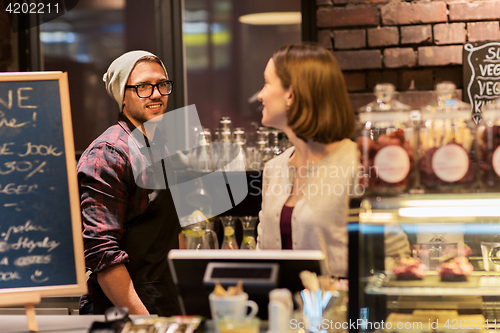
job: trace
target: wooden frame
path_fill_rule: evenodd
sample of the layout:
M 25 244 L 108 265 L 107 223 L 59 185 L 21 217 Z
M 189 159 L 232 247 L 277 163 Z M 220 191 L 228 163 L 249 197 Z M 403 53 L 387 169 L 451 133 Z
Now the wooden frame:
M 58 81 L 64 142 L 66 168 L 68 185 L 69 207 L 71 218 L 71 225 L 75 267 L 71 267 L 76 271 L 76 284 L 45 286 L 31 286 L 27 287 L 2 289 L 0 283 L 0 306 L 38 303 L 43 296 L 80 295 L 87 292 L 85 273 L 85 267 L 83 251 L 83 243 L 81 221 L 81 215 L 78 186 L 76 174 L 76 165 L 73 136 L 67 73 L 59 72 L 24 72 L 22 73 L 0 73 L 0 82 L 44 81 Z

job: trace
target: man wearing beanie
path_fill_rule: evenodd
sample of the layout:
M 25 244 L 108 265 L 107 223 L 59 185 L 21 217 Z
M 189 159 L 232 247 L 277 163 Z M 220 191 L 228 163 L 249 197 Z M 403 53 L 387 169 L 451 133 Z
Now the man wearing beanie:
M 142 159 L 141 164 L 146 165 L 148 152 L 158 153 L 168 157 L 162 133 L 148 126 L 147 137 L 143 124 L 166 113 L 168 97 L 173 87 L 163 63 L 153 54 L 143 51 L 132 51 L 121 56 L 112 63 L 103 77 L 107 91 L 118 103 L 120 110 L 117 124 L 110 127 L 89 146 L 81 156 L 77 168 L 82 214 L 85 261 L 89 275 L 88 284 L 88 293 L 80 299 L 80 314 L 103 314 L 106 309 L 112 306 L 128 307 L 130 314 L 154 314 L 168 316 L 180 314 L 178 300 L 167 262 L 168 250 L 179 247 L 180 225 L 169 188 L 154 190 L 141 187 L 138 183 L 148 184 L 147 171 L 135 178 L 132 167 L 132 159 Z M 163 170 L 173 170 L 165 157 Z M 140 139 L 134 133 L 142 133 Z M 133 132 L 137 128 L 142 130 Z

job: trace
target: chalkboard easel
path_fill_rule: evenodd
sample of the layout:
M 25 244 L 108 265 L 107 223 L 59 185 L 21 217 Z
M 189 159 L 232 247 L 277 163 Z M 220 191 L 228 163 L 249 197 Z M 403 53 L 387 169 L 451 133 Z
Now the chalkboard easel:
M 0 302 L 0 306 L 25 305 L 29 331 L 38 331 L 33 307 L 45 296 L 80 295 L 86 292 L 85 270 L 79 199 L 69 97 L 67 74 L 62 72 L 28 72 L 24 73 L 0 73 L 0 216 Z

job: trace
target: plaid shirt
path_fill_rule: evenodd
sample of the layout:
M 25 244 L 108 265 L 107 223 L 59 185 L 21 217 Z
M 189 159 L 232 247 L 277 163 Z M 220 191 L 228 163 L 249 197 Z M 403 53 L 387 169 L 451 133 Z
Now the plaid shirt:
M 150 197 L 154 191 L 137 186 L 138 182 L 147 182 L 145 171 L 138 179 L 134 179 L 133 167 L 139 163 L 148 164 L 143 155 L 138 152 L 146 146 L 134 137 L 136 152 L 131 151 L 129 147 L 129 139 L 133 137 L 131 133 L 136 127 L 121 113 L 118 124 L 111 126 L 88 147 L 80 158 L 77 168 L 82 215 L 84 250 L 86 265 L 93 273 L 97 273 L 117 264 L 125 264 L 129 262 L 129 255 L 120 248 L 120 241 L 128 226 L 132 225 L 147 209 Z M 164 159 L 168 153 L 165 149 L 157 152 Z M 89 302 L 92 302 L 92 290 L 89 282 Z M 95 279 L 95 274 L 91 274 L 91 279 Z M 151 148 L 148 152 L 155 154 Z M 158 156 L 151 156 L 157 160 Z

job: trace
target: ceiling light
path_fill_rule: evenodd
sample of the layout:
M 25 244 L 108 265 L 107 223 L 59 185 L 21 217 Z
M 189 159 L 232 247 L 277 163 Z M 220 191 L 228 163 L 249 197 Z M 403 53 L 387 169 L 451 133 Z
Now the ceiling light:
M 264 13 L 257 13 L 244 15 L 239 17 L 239 22 L 246 24 L 255 25 L 285 25 L 300 24 L 302 21 L 302 16 L 300 12 L 268 12 Z

